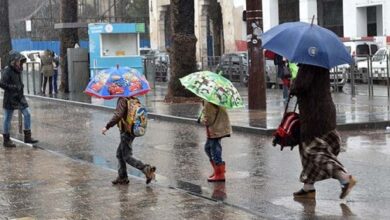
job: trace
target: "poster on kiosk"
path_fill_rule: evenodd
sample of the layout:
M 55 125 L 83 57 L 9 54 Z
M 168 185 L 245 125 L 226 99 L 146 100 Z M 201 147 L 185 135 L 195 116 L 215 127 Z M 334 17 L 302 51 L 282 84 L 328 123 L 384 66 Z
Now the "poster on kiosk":
M 140 40 L 140 33 L 145 33 L 145 25 L 142 23 L 119 23 L 115 24 L 105 23 L 93 23 L 88 25 L 90 61 L 90 77 L 93 77 L 98 71 L 118 66 L 123 67 L 128 67 L 136 69 L 141 73 L 144 73 L 144 70 L 142 58 L 139 54 Z

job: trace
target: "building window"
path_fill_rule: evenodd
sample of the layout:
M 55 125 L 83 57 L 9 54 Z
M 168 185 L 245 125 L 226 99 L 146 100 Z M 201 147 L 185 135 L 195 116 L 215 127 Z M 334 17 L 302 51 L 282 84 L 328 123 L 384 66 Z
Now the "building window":
M 281 24 L 287 22 L 299 21 L 299 0 L 279 0 L 279 24 Z
M 343 37 L 343 1 L 341 0 L 317 0 L 317 4 L 318 22 L 319 25 L 332 31 L 338 35 L 338 36 Z
M 377 7 L 375 6 L 371 6 L 373 7 L 367 7 L 367 35 L 370 36 L 376 36 L 377 34 Z

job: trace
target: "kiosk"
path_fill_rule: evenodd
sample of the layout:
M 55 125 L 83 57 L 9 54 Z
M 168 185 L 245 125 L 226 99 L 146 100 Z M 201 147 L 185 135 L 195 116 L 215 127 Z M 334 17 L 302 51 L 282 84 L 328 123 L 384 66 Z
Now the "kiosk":
M 93 77 L 96 72 L 103 69 L 107 69 L 118 65 L 124 67 L 126 66 L 132 68 L 137 69 L 140 73 L 144 73 L 143 60 L 139 53 L 140 43 L 140 33 L 145 33 L 145 25 L 142 23 L 119 23 L 115 24 L 105 23 L 92 23 L 88 25 L 89 42 L 90 64 L 90 77 Z

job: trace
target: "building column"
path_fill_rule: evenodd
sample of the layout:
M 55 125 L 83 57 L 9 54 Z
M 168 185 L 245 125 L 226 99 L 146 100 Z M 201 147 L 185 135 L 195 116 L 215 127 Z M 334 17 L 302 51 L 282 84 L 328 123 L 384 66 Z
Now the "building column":
M 195 19 L 194 17 L 195 25 L 195 34 L 197 38 L 196 53 L 197 61 L 199 64 L 203 62 L 207 56 L 207 33 L 208 11 L 208 7 L 209 3 L 208 0 L 202 0 L 200 1 L 195 1 L 195 14 L 194 12 Z
M 383 28 L 383 10 L 384 6 L 382 5 L 378 5 L 377 7 L 376 5 L 377 23 L 377 36 L 382 36 L 384 35 Z
M 157 33 L 158 31 L 158 44 L 157 49 L 161 51 L 165 51 L 166 50 L 165 27 L 165 18 L 167 11 L 167 6 L 163 6 L 159 8 L 159 13 L 158 28 Z
M 149 14 L 150 30 L 150 34 L 151 48 L 165 51 L 165 16 L 167 12 L 167 5 L 157 3 L 157 1 L 153 1 L 149 0 Z
M 356 29 L 355 36 L 353 37 L 358 37 L 367 36 L 367 7 L 360 7 L 356 8 L 356 23 L 355 27 Z
M 357 35 L 357 25 L 358 27 L 357 18 L 357 9 L 355 3 L 354 5 L 354 0 L 343 0 L 343 27 L 344 37 L 350 38 L 352 37 L 356 37 Z
M 300 0 L 299 3 L 299 9 L 300 17 L 300 21 L 310 23 L 312 22 L 313 14 L 315 17 L 313 23 L 316 24 L 318 24 L 317 5 L 317 0 Z
M 279 24 L 279 0 L 263 0 L 262 5 L 263 3 L 263 25 L 264 31 L 266 31 Z

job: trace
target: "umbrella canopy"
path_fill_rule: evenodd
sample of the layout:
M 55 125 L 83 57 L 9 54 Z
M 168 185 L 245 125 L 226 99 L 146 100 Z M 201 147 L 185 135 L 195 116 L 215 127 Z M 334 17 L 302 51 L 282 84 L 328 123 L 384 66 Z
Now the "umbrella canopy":
M 240 95 L 237 90 L 229 80 L 218 74 L 208 71 L 199 71 L 186 76 L 180 79 L 181 84 L 186 88 L 198 96 L 208 101 L 217 105 L 225 107 L 230 109 L 244 107 L 243 101 Z
M 139 73 L 138 70 L 126 67 L 116 68 L 117 67 L 99 71 L 89 83 L 85 91 L 88 94 L 95 97 L 106 99 L 110 99 L 120 97 L 126 97 L 137 96 L 145 94 L 150 91 L 150 87 L 148 82 L 143 74 Z
M 296 63 L 313 65 L 323 67 L 329 69 L 341 64 L 349 64 L 353 62 L 353 60 L 346 48 L 340 40 L 338 36 L 331 31 L 314 24 L 312 24 L 301 22 L 289 22 L 273 27 L 262 35 L 262 44 L 263 48 L 270 50 L 285 57 L 290 61 Z

